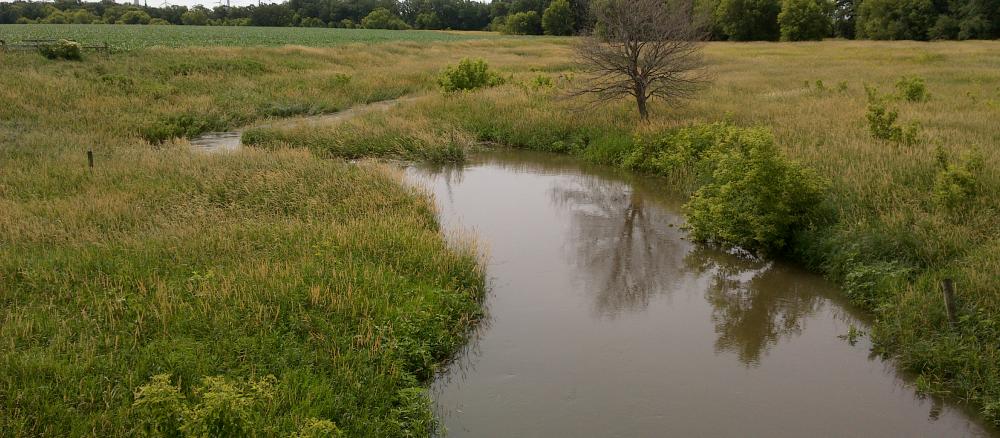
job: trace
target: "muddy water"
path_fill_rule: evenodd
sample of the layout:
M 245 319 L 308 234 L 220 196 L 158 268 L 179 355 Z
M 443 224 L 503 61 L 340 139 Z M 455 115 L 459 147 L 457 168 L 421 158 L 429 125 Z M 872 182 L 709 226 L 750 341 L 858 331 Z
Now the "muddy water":
M 862 336 L 854 344 L 843 338 L 853 326 L 864 331 L 864 319 L 841 300 L 835 287 L 821 278 L 785 264 L 756 261 L 730 253 L 699 248 L 685 239 L 679 198 L 667 196 L 662 182 L 583 167 L 569 158 L 520 152 L 494 152 L 481 155 L 462 167 L 409 169 L 410 178 L 434 192 L 446 229 L 474 231 L 488 249 L 491 290 L 487 300 L 489 316 L 468 347 L 434 384 L 432 394 L 449 437 L 928 437 L 995 436 L 957 405 L 916 395 L 910 380 L 885 362 L 869 354 L 870 343 Z

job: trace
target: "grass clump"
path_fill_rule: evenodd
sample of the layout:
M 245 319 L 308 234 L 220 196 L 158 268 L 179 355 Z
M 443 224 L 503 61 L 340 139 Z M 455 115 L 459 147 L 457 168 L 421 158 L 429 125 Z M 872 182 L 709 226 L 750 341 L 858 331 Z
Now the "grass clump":
M 438 84 L 444 91 L 449 92 L 459 91 L 498 86 L 505 83 L 504 78 L 497 73 L 490 70 L 488 65 L 484 59 L 473 59 L 467 58 L 460 61 L 457 66 L 449 66 L 442 71 L 438 78 Z
M 439 163 L 464 161 L 466 151 L 473 146 L 473 140 L 463 132 L 445 127 L 432 127 L 428 122 L 416 122 L 382 113 L 370 113 L 350 120 L 317 126 L 307 124 L 285 128 L 277 127 L 254 128 L 244 132 L 242 140 L 246 145 L 270 149 L 286 147 L 309 149 L 319 156 L 333 158 L 354 159 L 373 157 L 402 160 L 419 160 Z
M 169 116 L 140 128 L 139 133 L 142 138 L 151 143 L 158 144 L 174 138 L 190 138 L 206 132 L 225 130 L 231 123 L 216 114 L 207 114 L 187 113 Z
M 82 45 L 76 42 L 64 39 L 61 39 L 53 43 L 45 44 L 39 46 L 39 53 L 46 58 L 52 60 L 60 59 L 65 60 L 82 61 Z

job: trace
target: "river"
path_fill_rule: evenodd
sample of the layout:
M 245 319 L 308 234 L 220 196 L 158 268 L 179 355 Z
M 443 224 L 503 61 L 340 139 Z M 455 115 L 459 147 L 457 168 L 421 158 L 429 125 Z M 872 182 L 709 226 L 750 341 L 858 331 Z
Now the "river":
M 916 394 L 911 379 L 871 352 L 867 337 L 848 334 L 867 331 L 866 316 L 847 304 L 834 284 L 789 264 L 756 260 L 738 253 L 703 248 L 686 240 L 680 198 L 661 180 L 585 165 L 570 157 L 517 151 L 496 151 L 474 155 L 467 164 L 441 167 L 418 165 L 407 169 L 408 178 L 434 194 L 444 228 L 457 235 L 473 232 L 487 252 L 490 289 L 486 302 L 489 315 L 454 362 L 435 380 L 431 392 L 448 437 L 981 437 L 998 436 L 959 404 Z

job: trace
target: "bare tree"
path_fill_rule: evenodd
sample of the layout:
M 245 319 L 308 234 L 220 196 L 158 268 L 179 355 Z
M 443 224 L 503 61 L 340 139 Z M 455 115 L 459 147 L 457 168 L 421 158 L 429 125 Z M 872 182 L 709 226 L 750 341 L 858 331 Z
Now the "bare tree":
M 701 49 L 707 34 L 705 27 L 694 15 L 691 0 L 670 1 L 664 0 L 605 0 L 591 3 L 592 13 L 596 22 L 595 28 L 580 40 L 576 47 L 577 57 L 587 78 L 586 85 L 576 90 L 574 95 L 589 95 L 597 103 L 628 96 L 634 96 L 641 118 L 648 119 L 648 102 L 655 97 L 670 103 L 689 98 L 708 81 Z

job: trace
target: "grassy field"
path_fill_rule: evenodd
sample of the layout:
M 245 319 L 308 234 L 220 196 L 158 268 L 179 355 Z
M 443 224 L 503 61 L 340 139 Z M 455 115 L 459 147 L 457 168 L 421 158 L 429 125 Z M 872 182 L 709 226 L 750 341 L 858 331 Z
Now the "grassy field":
M 63 25 L 32 24 L 28 25 L 0 25 L 0 39 L 9 43 L 30 39 L 70 39 L 86 44 L 98 44 L 107 43 L 117 50 L 131 50 L 156 46 L 171 47 L 187 47 L 222 46 L 239 47 L 300 45 L 316 47 L 329 47 L 352 43 L 376 43 L 398 41 L 408 41 L 422 43 L 490 38 L 496 38 L 493 34 L 472 32 L 410 31 L 360 29 L 205 26 L 167 26 L 91 25 Z
M 427 43 L 408 41 L 334 47 L 216 47 L 146 48 L 72 62 L 49 61 L 33 53 L 0 53 L 0 168 L 0 374 L 0 429 L 7 435 L 129 435 L 152 425 L 138 419 L 186 418 L 189 428 L 208 427 L 218 410 L 236 410 L 237 423 L 271 436 L 316 427 L 315 419 L 330 419 L 350 436 L 427 435 L 431 419 L 420 386 L 461 341 L 465 329 L 478 317 L 483 281 L 473 250 L 445 246 L 426 197 L 401 185 L 397 174 L 376 164 L 351 165 L 339 159 L 371 156 L 456 161 L 478 140 L 576 154 L 583 159 L 619 166 L 649 138 L 679 127 L 718 122 L 770 129 L 782 153 L 813 169 L 830 182 L 823 201 L 833 213 L 828 221 L 800 233 L 789 255 L 841 281 L 849 295 L 876 315 L 872 334 L 881 352 L 895 356 L 903 367 L 921 373 L 920 389 L 971 400 L 995 422 L 1000 416 L 1000 299 L 1000 225 L 996 212 L 1000 180 L 1000 43 L 859 42 L 708 44 L 707 53 L 716 82 L 696 100 L 680 108 L 653 107 L 653 121 L 642 125 L 626 101 L 598 111 L 579 111 L 579 102 L 557 98 L 575 82 L 568 39 L 486 39 Z M 404 95 L 418 95 L 387 113 L 375 113 L 321 130 L 257 128 L 246 139 L 262 146 L 231 155 L 203 156 L 189 152 L 184 137 L 275 117 L 324 112 Z M 867 129 L 865 84 L 890 94 L 901 75 L 925 77 L 931 96 L 927 102 L 886 99 L 903 123 L 920 122 L 919 142 L 904 144 L 873 139 Z M 439 70 L 465 57 L 482 57 L 507 78 L 507 86 L 445 96 L 433 85 Z M 958 208 L 944 208 L 934 195 L 942 160 L 969 173 L 975 189 Z M 960 310 L 959 327 L 949 330 L 936 283 L 946 276 L 957 280 Z M 678 184 L 663 190 L 693 190 L 690 176 L 676 168 L 668 173 Z M 84 150 L 95 149 L 97 168 L 87 171 Z M 170 374 L 168 384 L 149 384 L 160 374 Z

